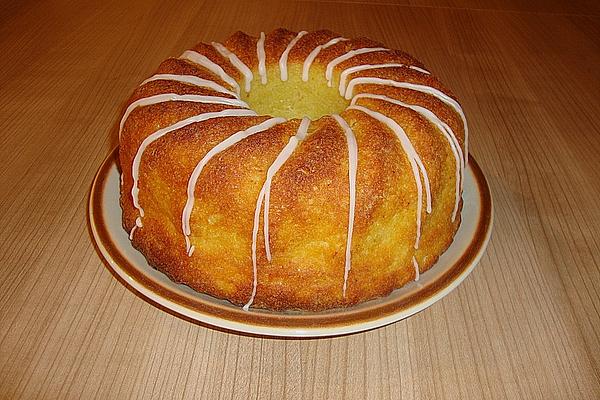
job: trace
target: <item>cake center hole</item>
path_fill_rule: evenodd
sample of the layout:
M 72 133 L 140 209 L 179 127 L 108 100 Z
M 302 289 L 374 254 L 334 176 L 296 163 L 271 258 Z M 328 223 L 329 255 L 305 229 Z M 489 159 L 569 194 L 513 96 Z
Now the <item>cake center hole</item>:
M 242 88 L 241 98 L 255 111 L 260 115 L 270 115 L 276 117 L 283 117 L 287 119 L 308 117 L 313 121 L 325 115 L 341 113 L 350 103 L 339 94 L 337 86 L 328 87 L 323 74 L 319 74 L 320 71 L 311 71 L 310 79 L 306 82 L 302 81 L 302 69 L 293 65 L 288 68 L 288 80 L 282 82 L 279 68 L 270 68 L 267 72 L 268 81 L 263 86 L 260 75 L 255 74 L 250 92 L 246 93 Z

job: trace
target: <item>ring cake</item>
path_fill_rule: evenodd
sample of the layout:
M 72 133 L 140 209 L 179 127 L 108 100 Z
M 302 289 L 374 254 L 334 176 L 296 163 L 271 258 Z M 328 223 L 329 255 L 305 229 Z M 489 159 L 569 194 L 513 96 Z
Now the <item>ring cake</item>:
M 454 95 L 412 56 L 365 38 L 349 39 L 329 31 L 296 32 L 280 29 L 254 37 L 238 32 L 222 43 L 200 43 L 177 58 L 168 59 L 132 93 L 124 108 L 119 127 L 119 155 L 123 225 L 133 244 L 152 265 L 176 282 L 240 306 L 284 310 L 319 310 L 349 306 L 385 295 L 415 279 L 432 266 L 450 244 L 460 223 L 462 184 L 467 157 L 467 126 L 464 114 Z

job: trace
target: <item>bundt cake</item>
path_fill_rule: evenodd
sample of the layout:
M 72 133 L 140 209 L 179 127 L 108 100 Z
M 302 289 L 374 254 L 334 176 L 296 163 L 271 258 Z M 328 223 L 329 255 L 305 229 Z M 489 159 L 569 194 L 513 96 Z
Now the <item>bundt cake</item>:
M 135 247 L 146 257 L 148 263 L 177 282 L 201 292 L 242 306 L 280 310 L 319 310 L 349 306 L 391 293 L 431 267 L 450 244 L 460 223 L 463 173 L 467 162 L 467 126 L 464 114 L 454 95 L 413 57 L 366 38 L 348 39 L 330 31 L 300 32 L 280 29 L 253 37 L 239 31 L 222 43 L 200 43 L 177 58 L 166 59 L 154 74 L 137 87 L 125 105 L 119 127 L 120 201 L 123 213 L 123 225 Z

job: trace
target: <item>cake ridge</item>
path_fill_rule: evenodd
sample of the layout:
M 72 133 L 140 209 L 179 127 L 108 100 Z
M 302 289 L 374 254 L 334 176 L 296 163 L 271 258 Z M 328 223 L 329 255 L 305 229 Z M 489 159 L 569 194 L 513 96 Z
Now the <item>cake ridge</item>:
M 460 199 L 460 193 L 462 188 L 465 163 L 464 157 L 456 136 L 450 127 L 440 119 L 431 111 L 421 106 L 405 103 L 399 100 L 387 96 L 368 93 L 360 93 L 352 97 L 351 105 L 356 104 L 356 101 L 362 98 L 367 98 L 385 101 L 413 110 L 426 118 L 433 124 L 437 126 L 440 131 L 448 141 L 455 157 L 456 162 L 455 181 L 456 179 L 455 190 L 455 204 L 452 215 L 451 220 L 454 221 L 457 215 Z
M 204 167 L 213 157 L 244 139 L 255 134 L 262 132 L 286 121 L 284 118 L 274 117 L 245 129 L 237 132 L 228 137 L 212 148 L 197 164 L 189 178 L 187 188 L 187 200 L 184 208 L 182 212 L 182 230 L 185 237 L 187 254 L 191 256 L 195 247 L 191 245 L 189 238 L 191 234 L 190 220 L 195 198 L 196 183 Z
M 340 42 L 350 40 L 343 37 L 336 37 L 321 45 L 316 46 L 309 54 L 306 58 L 303 64 L 303 68 L 302 79 L 305 83 L 309 78 L 309 71 L 312 64 L 322 49 L 327 48 Z
M 386 125 L 396 136 L 399 140 L 409 161 L 417 188 L 417 231 L 414 248 L 418 250 L 421 235 L 422 215 L 423 182 L 425 183 L 426 199 L 426 210 L 431 213 L 431 198 L 429 186 L 429 181 L 424 167 L 418 154 L 414 148 L 410 140 L 401 126 L 392 119 L 384 114 L 359 105 L 353 105 L 347 108 L 357 110 L 366 114 L 372 118 Z
M 333 71 L 335 67 L 341 63 L 361 54 L 366 54 L 375 52 L 390 51 L 390 49 L 383 47 L 370 47 L 368 48 L 362 48 L 350 50 L 347 52 L 335 58 L 328 63 L 326 68 L 325 77 L 327 81 L 328 86 L 331 87 L 333 79 Z
M 208 57 L 193 50 L 186 50 L 180 57 L 180 59 L 187 60 L 199 65 L 214 73 L 233 88 L 239 96 L 240 88 L 238 82 L 228 74 L 224 70 L 219 64 L 209 59 Z
M 279 59 L 280 77 L 281 81 L 287 81 L 288 77 L 287 64 L 288 56 L 291 50 L 302 37 L 309 32 L 304 31 L 300 31 L 289 43 L 286 48 L 281 55 Z
M 348 75 L 358 72 L 366 70 L 384 68 L 407 68 L 415 70 L 428 75 L 431 73 L 426 70 L 421 68 L 413 65 L 409 65 L 401 63 L 385 63 L 381 64 L 363 64 L 347 68 L 340 73 L 339 86 L 339 91 L 341 96 L 345 95 L 346 82 Z
M 350 80 L 347 86 L 344 96 L 347 99 L 351 99 L 353 93 L 354 87 L 360 84 L 367 84 L 386 85 L 401 88 L 411 89 L 432 95 L 452 107 L 460 116 L 463 122 L 464 129 L 465 163 L 468 163 L 468 127 L 465 115 L 459 103 L 451 97 L 439 90 L 427 85 L 421 84 L 417 84 L 406 82 L 397 81 L 392 79 L 385 79 L 374 77 L 357 77 Z
M 164 93 L 139 99 L 131 103 L 126 110 L 121 120 L 119 130 L 119 137 L 121 134 L 125 122 L 133 110 L 139 107 L 158 104 L 171 101 L 190 102 L 213 104 L 218 104 L 242 107 L 247 109 L 249 108 L 248 104 L 241 100 L 216 96 L 196 95 L 181 95 L 174 93 Z
M 299 143 L 306 137 L 310 122 L 309 118 L 303 118 L 298 128 L 296 135 L 292 136 L 273 162 L 268 168 L 265 180 L 257 198 L 254 216 L 252 238 L 253 287 L 251 295 L 248 301 L 242 308 L 247 311 L 252 304 L 257 290 L 257 239 L 259 227 L 259 221 L 261 209 L 264 208 L 263 213 L 263 227 L 265 251 L 267 260 L 271 262 L 271 254 L 269 240 L 269 217 L 270 191 L 272 179 L 277 172 L 292 154 Z
M 198 114 L 180 121 L 156 131 L 144 139 L 138 148 L 133 161 L 132 169 L 133 183 L 131 191 L 132 199 L 134 206 L 138 210 L 140 218 L 144 216 L 144 212 L 139 202 L 139 189 L 138 185 L 139 177 L 139 168 L 142 156 L 146 148 L 153 142 L 167 134 L 191 124 L 205 121 L 213 118 L 230 117 L 254 116 L 257 114 L 254 111 L 245 109 L 225 109 L 220 111 Z
M 212 46 L 237 69 L 241 73 L 245 80 L 245 91 L 248 92 L 251 90 L 251 83 L 253 79 L 253 74 L 249 67 L 244 63 L 240 59 L 234 52 L 226 48 L 223 44 L 216 42 L 211 42 Z
M 205 79 L 192 75 L 164 74 L 155 74 L 141 83 L 140 86 L 142 86 L 149 82 L 163 80 L 175 81 L 188 84 L 193 86 L 200 87 L 208 88 L 222 93 L 227 94 L 239 99 L 239 95 L 232 91 L 213 81 Z
M 265 248 L 266 257 L 269 262 L 272 258 L 270 248 L 269 225 L 270 188 L 272 180 L 274 176 L 292 154 L 298 145 L 304 140 L 307 135 L 310 123 L 310 118 L 304 117 L 301 122 L 297 131 L 296 135 L 290 138 L 287 145 L 283 148 L 273 163 L 267 171 L 267 178 L 265 181 L 264 186 L 266 186 L 264 200 L 263 225 Z

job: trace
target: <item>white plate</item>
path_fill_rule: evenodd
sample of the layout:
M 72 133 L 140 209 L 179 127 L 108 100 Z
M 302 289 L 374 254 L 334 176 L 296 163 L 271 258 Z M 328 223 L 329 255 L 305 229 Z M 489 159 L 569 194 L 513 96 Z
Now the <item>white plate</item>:
M 116 148 L 103 163 L 92 184 L 88 208 L 90 227 L 99 251 L 110 267 L 125 284 L 151 303 L 164 310 L 198 323 L 249 334 L 290 337 L 318 337 L 353 333 L 380 327 L 403 319 L 428 307 L 448 294 L 466 278 L 481 258 L 490 237 L 493 217 L 492 203 L 489 188 L 482 171 L 471 156 L 465 176 L 463 199 L 462 223 L 451 245 L 430 270 L 422 274 L 418 282 L 413 282 L 393 292 L 387 297 L 369 301 L 350 308 L 329 310 L 324 312 L 275 312 L 260 310 L 245 311 L 229 302 L 196 292 L 184 285 L 174 283 L 165 275 L 151 267 L 141 253 L 133 248 L 127 234 L 121 226 L 121 209 L 119 205 L 119 174 L 116 163 L 117 153 Z

